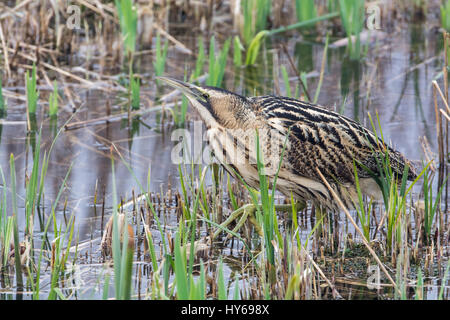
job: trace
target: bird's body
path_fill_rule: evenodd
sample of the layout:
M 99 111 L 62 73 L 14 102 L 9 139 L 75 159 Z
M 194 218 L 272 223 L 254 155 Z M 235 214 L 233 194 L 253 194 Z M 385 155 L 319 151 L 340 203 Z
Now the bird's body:
M 359 178 L 361 190 L 364 194 L 377 198 L 381 196 L 380 190 L 367 170 L 370 169 L 373 173 L 380 174 L 376 158 L 388 153 L 392 170 L 401 177 L 405 166 L 409 165 L 408 179 L 413 179 L 416 175 L 413 166 L 403 155 L 391 148 L 380 143 L 375 135 L 353 120 L 319 106 L 291 98 L 275 96 L 244 97 L 222 89 L 195 86 L 167 78 L 162 79 L 183 91 L 197 110 L 206 125 L 208 141 L 215 156 L 232 175 L 239 174 L 248 185 L 259 188 L 259 177 L 257 169 L 255 132 L 258 132 L 260 147 L 265 166 L 265 172 L 271 183 L 278 171 L 276 188 L 288 197 L 292 193 L 297 200 L 312 200 L 316 205 L 332 210 L 338 209 L 336 203 L 320 176 L 319 171 L 348 207 L 352 207 L 357 201 L 357 193 L 355 183 L 355 167 Z

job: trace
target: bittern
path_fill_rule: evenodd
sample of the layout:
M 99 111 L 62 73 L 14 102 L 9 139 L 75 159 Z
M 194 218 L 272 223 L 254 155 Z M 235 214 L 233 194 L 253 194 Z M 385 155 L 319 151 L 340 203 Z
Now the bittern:
M 381 191 L 373 177 L 382 174 L 379 162 L 387 153 L 393 173 L 401 177 L 404 172 L 405 166 L 409 167 L 407 178 L 411 181 L 417 177 L 414 167 L 402 154 L 391 147 L 380 143 L 376 135 L 351 119 L 317 105 L 291 98 L 271 95 L 252 97 L 246 97 L 220 88 L 196 85 L 165 77 L 159 77 L 169 85 L 180 90 L 190 101 L 206 125 L 208 142 L 215 156 L 233 176 L 238 175 L 251 187 L 259 189 L 259 175 L 255 159 L 256 151 L 256 143 L 248 143 L 248 137 L 254 135 L 257 128 L 260 138 L 260 146 L 263 159 L 282 159 L 281 164 L 275 163 L 276 170 L 267 170 L 266 173 L 271 183 L 277 174 L 276 189 L 290 198 L 291 192 L 297 201 L 311 201 L 319 208 L 337 211 L 338 206 L 331 192 L 330 186 L 348 208 L 354 207 L 359 201 L 355 182 L 355 169 L 357 174 L 362 193 L 376 199 L 381 198 Z M 325 185 L 321 175 L 325 178 L 330 187 Z M 236 161 L 236 155 L 241 155 L 241 161 Z

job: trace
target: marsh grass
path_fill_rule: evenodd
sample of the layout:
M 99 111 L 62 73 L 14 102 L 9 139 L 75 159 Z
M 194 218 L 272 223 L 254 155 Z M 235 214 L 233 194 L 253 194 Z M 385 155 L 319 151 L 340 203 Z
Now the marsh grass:
M 292 97 L 290 84 L 289 77 L 286 67 L 283 64 L 280 68 L 281 70 L 282 76 L 284 83 L 285 91 L 285 95 L 288 97 Z
M 247 46 L 248 46 L 246 57 L 245 65 L 250 66 L 255 64 L 259 54 L 260 47 L 265 41 L 266 37 L 270 37 L 281 33 L 300 28 L 304 28 L 313 25 L 318 22 L 331 19 L 336 17 L 340 14 L 337 12 L 332 12 L 309 20 L 303 21 L 290 25 L 281 27 L 276 29 L 266 30 L 262 30 L 255 35 Z
M 233 39 L 233 62 L 235 67 L 241 67 L 242 65 L 242 51 L 246 50 L 245 49 L 240 40 L 239 36 L 235 36 Z
M 0 241 L 1 244 L 0 249 L 0 253 L 1 263 L 2 269 L 6 267 L 8 263 L 7 259 L 14 230 L 14 217 L 8 216 L 7 213 L 7 199 L 6 180 L 2 169 L 0 166 L 0 173 L 2 180 L 3 185 L 1 197 L 0 202 Z
M 134 110 L 139 110 L 140 108 L 140 78 L 135 76 L 133 72 L 130 75 L 130 81 L 131 105 L 131 109 Z
M 128 55 L 129 55 L 135 51 L 136 42 L 137 24 L 137 9 L 133 7 L 133 0 L 115 0 L 115 4 L 117 12 L 119 19 L 122 36 L 124 47 Z
M 50 117 L 54 117 L 57 116 L 58 110 L 58 88 L 57 81 L 55 80 L 53 85 L 53 91 L 50 95 L 49 100 L 49 113 Z
M 227 57 L 231 42 L 231 38 L 229 38 L 225 41 L 221 50 L 216 50 L 215 38 L 214 36 L 210 38 L 209 55 L 209 62 L 208 77 L 205 83 L 210 86 L 221 87 L 225 72 L 227 61 Z
M 31 78 L 29 75 L 29 71 L 27 70 L 25 78 L 26 87 L 27 99 L 27 107 L 28 113 L 32 114 L 36 113 L 37 106 L 37 102 L 39 97 L 39 93 L 36 88 L 37 88 L 36 77 L 36 67 L 34 63 L 33 65 L 31 74 Z
M 112 174 L 112 187 L 113 209 L 113 222 L 112 245 L 112 251 L 114 267 L 114 273 L 115 295 L 116 299 L 121 300 L 129 300 L 131 296 L 131 282 L 134 244 L 134 240 L 131 236 L 128 229 L 128 216 L 125 212 L 125 216 L 123 220 L 119 219 L 118 206 L 115 177 L 114 158 L 111 156 Z M 123 222 L 122 226 L 118 225 Z M 123 230 L 122 234 L 119 230 Z
M 51 244 L 51 287 L 48 299 L 53 301 L 57 296 L 61 299 L 65 299 L 64 295 L 59 287 L 59 279 L 63 276 L 66 269 L 66 265 L 70 254 L 69 253 L 74 234 L 74 214 L 73 212 L 67 224 L 64 228 L 62 222 L 58 228 L 56 220 L 55 213 L 53 210 L 54 234 L 54 239 Z
M 252 40 L 255 36 L 259 32 L 266 29 L 267 23 L 268 18 L 270 14 L 272 6 L 272 0 L 249 0 L 247 1 L 242 1 L 243 17 L 244 18 L 243 27 L 241 33 L 245 43 L 249 45 Z
M 313 0 L 296 0 L 295 3 L 296 13 L 298 22 L 302 22 L 314 19 L 317 15 L 317 11 Z
M 450 0 L 448 0 L 442 4 L 440 8 L 441 18 L 441 26 L 448 32 L 450 32 Z
M 370 219 L 372 212 L 372 199 L 369 203 L 369 206 L 366 208 L 365 204 L 361 190 L 357 170 L 356 164 L 357 163 L 353 162 L 354 168 L 355 184 L 358 196 L 359 206 L 358 208 L 358 204 L 354 204 L 360 221 L 361 223 L 363 232 L 366 239 L 369 243 L 371 241 L 370 236 Z
M 155 59 L 153 63 L 155 76 L 162 76 L 164 73 L 167 58 L 168 46 L 168 40 L 166 39 L 162 48 L 161 42 L 160 33 L 158 33 L 156 39 L 155 55 Z M 157 79 L 155 83 L 160 84 L 160 80 Z
M 361 55 L 361 47 L 360 34 L 363 28 L 364 20 L 364 8 L 365 0 L 339 0 L 340 9 L 340 13 L 342 24 L 348 38 L 348 49 L 350 58 L 355 60 L 360 59 Z M 352 39 L 353 35 L 356 39 L 354 43 Z
M 178 99 L 172 110 L 172 114 L 174 121 L 175 125 L 178 127 L 182 127 L 185 125 L 187 112 L 188 108 L 188 99 L 183 95 L 181 99 L 181 104 Z M 191 79 L 195 79 L 196 78 L 195 73 L 196 75 L 196 71 L 193 71 L 195 72 L 191 74 Z M 185 73 L 184 81 L 187 81 L 187 74 Z
M 427 243 L 430 244 L 431 242 L 431 238 L 433 234 L 432 230 L 433 222 L 435 219 L 436 213 L 440 211 L 441 203 L 441 197 L 448 178 L 447 176 L 440 187 L 436 195 L 433 191 L 433 185 L 431 175 L 431 173 L 428 169 L 423 176 L 423 186 L 422 190 L 424 197 L 424 235 Z M 435 194 L 435 200 L 432 199 Z
M 10 159 L 10 166 L 11 184 L 12 202 L 13 214 L 12 212 L 13 226 L 13 232 L 15 265 L 16 281 L 18 290 L 23 290 L 23 281 L 21 265 L 21 260 L 19 236 L 18 219 L 17 221 L 18 209 L 17 200 L 16 177 L 15 160 L 13 154 L 11 154 Z
M 401 231 L 399 223 L 406 214 L 408 199 L 413 187 L 427 171 L 430 164 L 429 162 L 420 172 L 414 181 L 407 187 L 407 179 L 409 167 L 406 165 L 402 174 L 395 174 L 392 168 L 388 154 L 386 151 L 386 146 L 378 114 L 376 114 L 376 117 L 380 131 L 381 140 L 377 139 L 379 135 L 375 134 L 377 146 L 371 146 L 378 168 L 378 175 L 376 175 L 361 163 L 357 163 L 372 176 L 380 188 L 383 198 L 386 217 L 387 241 L 386 245 L 388 249 L 392 249 L 397 245 L 401 243 L 400 235 Z M 375 125 L 370 113 L 369 118 L 374 133 L 376 133 Z M 366 221 L 363 216 L 367 216 L 361 207 L 361 215 L 366 223 Z

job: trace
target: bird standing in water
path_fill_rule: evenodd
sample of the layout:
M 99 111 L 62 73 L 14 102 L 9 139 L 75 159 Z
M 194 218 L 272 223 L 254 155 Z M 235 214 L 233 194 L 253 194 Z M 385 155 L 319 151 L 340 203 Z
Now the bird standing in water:
M 329 189 L 324 183 L 319 173 L 323 176 L 336 194 L 338 194 L 345 206 L 352 208 L 359 202 L 355 182 L 355 168 L 358 175 L 361 193 L 373 198 L 381 198 L 381 192 L 372 175 L 378 176 L 382 174 L 377 161 L 387 153 L 394 174 L 400 177 L 408 165 L 408 180 L 416 179 L 416 172 L 411 163 L 399 152 L 381 143 L 374 134 L 356 122 L 339 114 L 310 103 L 286 97 L 272 96 L 245 97 L 219 88 L 195 85 L 165 77 L 158 78 L 182 92 L 187 97 L 206 125 L 208 142 L 215 156 L 232 175 L 238 174 L 249 186 L 259 189 L 259 178 L 256 160 L 256 146 L 252 138 L 258 129 L 261 152 L 264 160 L 273 159 L 269 163 L 273 170 L 265 170 L 270 182 L 273 182 L 278 169 L 279 162 L 282 158 L 276 183 L 277 189 L 289 198 L 292 192 L 295 199 L 301 201 L 312 201 L 317 208 L 337 211 L 338 207 Z

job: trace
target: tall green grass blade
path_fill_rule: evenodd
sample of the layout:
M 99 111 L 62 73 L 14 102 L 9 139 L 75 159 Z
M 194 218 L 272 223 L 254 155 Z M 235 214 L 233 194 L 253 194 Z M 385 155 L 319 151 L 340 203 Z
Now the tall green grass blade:
M 218 284 L 217 282 L 218 288 L 218 299 L 221 300 L 227 300 L 227 292 L 226 287 L 223 270 L 223 262 L 222 257 L 220 257 L 218 269 Z
M 360 43 L 360 34 L 363 28 L 365 15 L 364 16 L 365 4 L 365 0 L 339 0 L 340 8 L 341 21 L 345 31 L 348 38 L 348 48 L 350 52 L 350 57 L 353 59 L 359 59 L 361 54 Z M 353 36 L 357 37 L 356 38 L 355 44 L 353 44 L 352 37 Z
M 36 67 L 33 63 L 31 78 L 29 76 L 29 71 L 27 70 L 25 79 L 27 96 L 27 104 L 28 112 L 34 114 L 36 111 L 37 107 L 37 103 L 39 94 L 36 88 L 37 87 L 36 80 Z
M 18 290 L 21 290 L 23 287 L 23 283 L 21 265 L 20 253 L 19 232 L 17 218 L 18 213 L 17 198 L 16 181 L 16 177 L 15 162 L 13 154 L 11 154 L 10 159 L 11 188 L 13 209 L 13 217 L 14 233 L 13 231 L 14 245 L 15 263 L 16 281 Z
M 269 31 L 265 30 L 263 30 L 258 33 L 251 41 L 248 48 L 246 56 L 246 60 L 245 64 L 248 66 L 250 65 L 254 65 L 258 56 L 260 48 L 261 45 L 266 36 L 269 35 Z
M 276 34 L 299 28 L 310 26 L 320 21 L 327 20 L 338 16 L 339 14 L 337 11 L 332 13 L 317 17 L 313 19 L 278 28 L 270 30 L 263 30 L 259 32 L 250 40 L 247 51 L 245 65 L 247 66 L 254 65 L 259 54 L 260 47 L 264 40 L 266 36 L 272 36 Z
M 234 52 L 233 59 L 234 65 L 237 67 L 241 67 L 242 65 L 242 54 L 241 52 L 245 49 L 240 41 L 239 36 L 235 36 L 234 39 L 233 44 L 233 48 Z
M 176 234 L 174 251 L 175 255 L 175 261 L 174 259 L 175 267 L 175 276 L 176 282 L 177 298 L 180 300 L 185 300 L 189 298 L 188 284 L 188 280 L 186 270 L 186 258 L 183 254 L 181 248 L 181 239 L 180 234 L 178 231 Z
M 137 9 L 133 7 L 133 0 L 115 0 L 115 5 L 117 10 L 124 46 L 128 54 L 134 53 L 136 44 L 137 24 Z
M 288 73 L 285 66 L 283 64 L 281 67 L 281 70 L 284 82 L 286 96 L 288 97 L 292 97 L 291 91 L 289 78 Z
M 313 101 L 314 104 L 316 104 L 320 93 L 323 80 L 323 74 L 324 70 L 322 70 L 319 80 L 319 81 L 315 94 Z M 329 33 L 327 33 L 326 42 L 325 40 L 325 45 L 323 53 L 322 64 L 323 68 L 325 65 L 325 60 L 327 56 L 329 40 Z
M 155 56 L 155 60 L 153 63 L 154 68 L 155 72 L 155 76 L 162 76 L 164 73 L 167 58 L 168 46 L 168 40 L 166 39 L 163 48 L 161 45 L 160 33 L 158 33 L 157 36 L 156 41 Z M 160 84 L 160 80 L 156 79 L 157 84 Z
M 316 8 L 314 2 L 314 0 L 297 0 L 295 1 L 297 20 L 300 22 L 302 22 L 314 19 L 317 15 Z
M 288 31 L 313 25 L 317 23 L 318 22 L 331 19 L 339 16 L 339 12 L 331 12 L 333 13 L 326 14 L 315 18 L 310 20 L 299 22 L 291 25 L 285 26 L 275 29 L 269 30 L 267 36 L 272 36 L 276 34 Z
M 206 60 L 206 57 L 204 47 L 204 42 L 202 37 L 198 37 L 198 53 L 194 72 L 191 76 L 191 81 L 193 81 L 199 77 L 202 74 L 204 65 Z
M 131 73 L 130 77 L 131 97 L 131 106 L 133 110 L 139 110 L 140 106 L 140 79 L 133 74 L 135 73 Z
M 216 56 L 215 44 L 215 40 L 214 36 L 210 38 L 209 57 L 209 66 L 208 77 L 205 83 L 210 86 L 221 87 L 225 71 L 228 53 L 231 41 L 231 38 L 228 38 L 225 42 L 221 50 L 218 51 Z
M 49 115 L 52 117 L 56 116 L 58 112 L 58 88 L 56 80 L 54 82 L 54 89 L 49 98 Z
M 450 32 L 450 0 L 448 0 L 444 3 L 446 4 L 441 5 L 440 9 L 441 17 L 441 26 L 448 32 Z
M 262 30 L 266 29 L 268 16 L 269 17 L 272 5 L 272 0 L 247 0 L 241 2 L 244 21 L 243 24 L 243 30 L 241 30 L 241 34 L 243 37 L 244 42 L 248 45 L 257 33 Z

